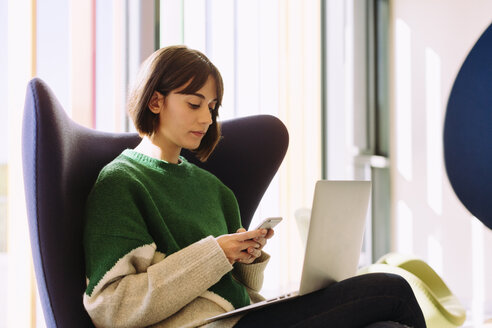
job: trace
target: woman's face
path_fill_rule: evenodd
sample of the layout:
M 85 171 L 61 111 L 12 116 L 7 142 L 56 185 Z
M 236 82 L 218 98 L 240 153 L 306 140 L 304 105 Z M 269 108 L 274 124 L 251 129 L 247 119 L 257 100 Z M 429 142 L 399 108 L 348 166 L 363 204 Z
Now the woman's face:
M 201 141 L 212 122 L 212 118 L 211 111 L 215 108 L 217 100 L 216 89 L 216 84 L 213 77 L 209 76 L 203 87 L 194 94 L 180 94 L 179 91 L 184 89 L 186 85 L 178 89 L 172 91 L 166 96 L 161 95 L 157 106 L 150 109 L 155 113 L 159 115 L 159 127 L 153 136 L 154 142 L 166 153 L 179 154 L 182 148 L 193 150 L 199 147 Z

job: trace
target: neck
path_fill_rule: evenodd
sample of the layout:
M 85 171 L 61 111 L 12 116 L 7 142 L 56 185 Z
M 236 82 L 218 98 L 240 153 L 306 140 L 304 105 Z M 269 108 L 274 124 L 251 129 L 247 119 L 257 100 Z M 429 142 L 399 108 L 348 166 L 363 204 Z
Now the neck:
M 147 136 L 144 136 L 141 141 L 135 149 L 137 151 L 141 153 L 150 157 L 158 159 L 163 160 L 170 163 L 177 164 L 179 163 L 179 158 L 180 152 L 178 151 L 171 152 L 157 145 L 152 139 Z

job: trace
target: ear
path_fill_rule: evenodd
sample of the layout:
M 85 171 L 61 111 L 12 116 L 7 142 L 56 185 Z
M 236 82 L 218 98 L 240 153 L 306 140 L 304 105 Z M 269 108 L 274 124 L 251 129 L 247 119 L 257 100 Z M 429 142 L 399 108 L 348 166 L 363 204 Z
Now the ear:
M 155 114 L 159 114 L 164 104 L 164 96 L 160 93 L 158 91 L 154 91 L 148 104 L 148 108 L 151 109 L 149 110 Z

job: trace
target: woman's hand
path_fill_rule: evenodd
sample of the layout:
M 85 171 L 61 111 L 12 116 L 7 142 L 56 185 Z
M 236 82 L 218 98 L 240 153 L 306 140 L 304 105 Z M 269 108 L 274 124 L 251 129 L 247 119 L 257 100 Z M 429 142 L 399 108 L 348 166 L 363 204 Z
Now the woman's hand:
M 261 255 L 261 250 L 266 243 L 266 239 L 273 237 L 273 230 L 270 228 L 271 232 L 264 229 L 249 231 L 247 231 L 243 228 L 239 228 L 235 234 L 222 235 L 216 238 L 217 241 L 231 264 L 238 262 L 249 264 Z
M 265 236 L 261 237 L 262 236 L 252 239 L 260 244 L 260 245 L 257 249 L 250 247 L 246 250 L 250 255 L 256 256 L 248 263 L 252 263 L 257 257 L 261 256 L 261 250 L 266 244 L 268 239 L 270 239 L 274 234 L 274 230 L 272 229 L 261 229 L 256 231 L 259 231 L 266 232 Z M 241 228 L 236 231 L 238 232 L 243 232 L 247 231 L 243 228 Z
M 261 245 L 259 249 L 261 250 L 266 244 L 268 239 L 272 238 L 274 234 L 274 230 L 271 228 L 267 230 L 265 229 L 261 229 L 264 231 L 266 230 L 267 232 L 265 236 L 264 237 L 260 237 L 254 238 L 254 241 L 258 242 Z M 243 228 L 239 228 L 237 232 L 243 231 L 247 231 Z

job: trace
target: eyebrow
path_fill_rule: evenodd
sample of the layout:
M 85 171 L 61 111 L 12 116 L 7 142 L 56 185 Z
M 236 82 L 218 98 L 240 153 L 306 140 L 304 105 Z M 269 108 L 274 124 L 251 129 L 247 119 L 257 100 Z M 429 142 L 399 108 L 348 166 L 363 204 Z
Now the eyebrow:
M 190 93 L 189 95 L 197 96 L 198 97 L 204 100 L 205 100 L 205 96 L 199 93 Z M 212 99 L 212 103 L 214 101 L 217 101 L 217 98 L 213 98 L 215 99 Z

